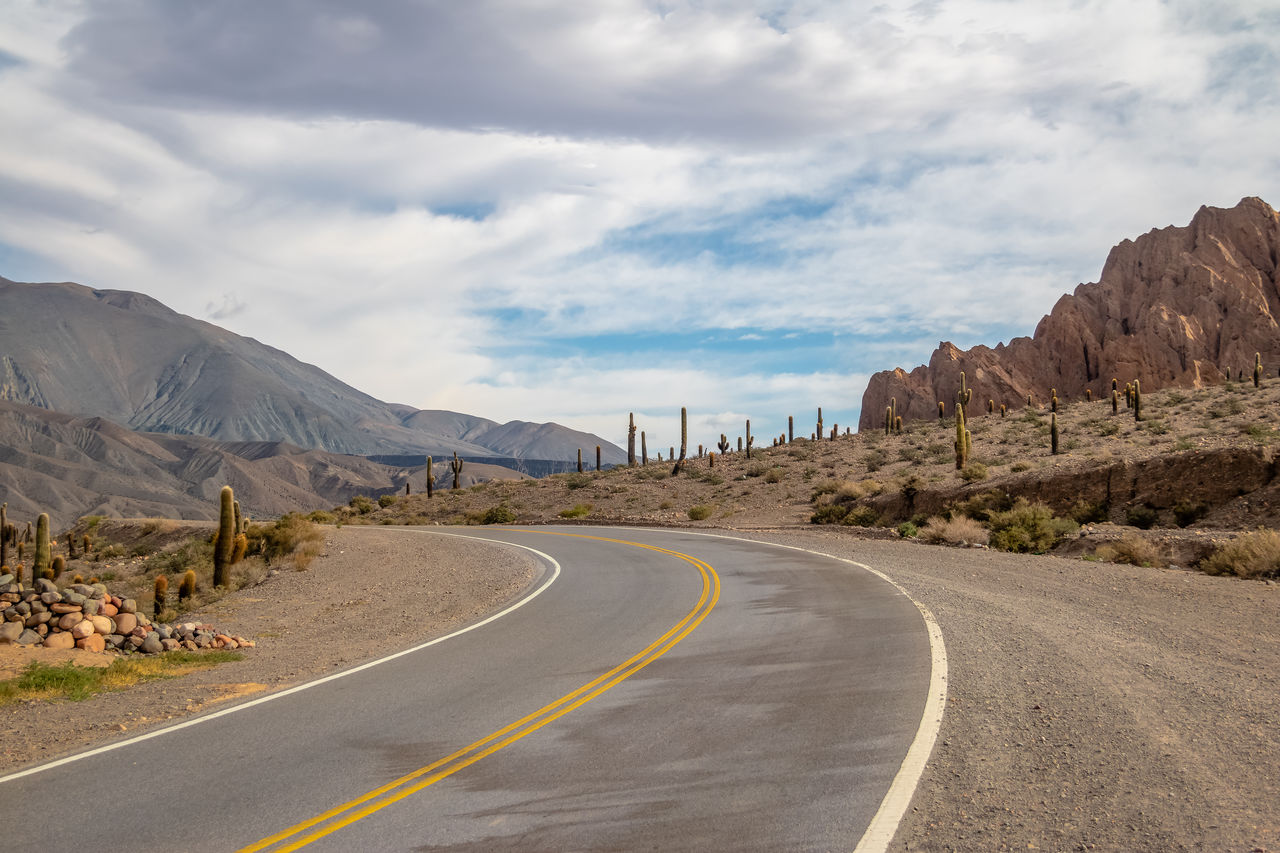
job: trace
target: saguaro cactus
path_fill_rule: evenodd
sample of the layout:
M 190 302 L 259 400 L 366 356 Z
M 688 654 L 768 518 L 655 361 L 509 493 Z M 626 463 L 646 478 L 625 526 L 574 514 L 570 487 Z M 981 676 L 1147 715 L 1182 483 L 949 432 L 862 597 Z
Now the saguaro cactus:
M 941 399 L 938 403 L 938 416 L 940 422 L 944 420 L 945 416 L 945 404 Z
M 788 443 L 794 442 L 794 423 L 793 416 L 788 415 L 788 422 L 787 437 Z
M 647 443 L 645 431 L 641 431 L 641 466 L 647 466 Z
M 884 422 L 884 431 L 886 436 L 891 434 L 893 423 L 893 413 L 892 406 L 887 406 L 885 411 Z
M 230 587 L 230 568 L 232 564 L 235 544 L 234 513 L 234 500 L 233 491 L 230 486 L 224 486 L 220 493 L 220 506 L 219 527 L 215 538 L 213 558 L 213 587 Z
M 157 622 L 161 619 L 161 615 L 166 608 L 166 603 L 168 587 L 168 579 L 166 575 L 161 574 L 156 577 L 154 584 L 154 594 L 153 617 Z
M 9 561 L 8 557 L 9 539 L 10 534 L 7 518 L 7 502 L 0 505 L 0 569 L 8 566 Z
M 1113 415 L 1118 414 L 1119 397 L 1118 390 L 1113 387 L 1111 394 L 1111 406 Z
M 1142 421 L 1140 382 L 1136 378 L 1133 383 L 1133 408 L 1135 421 Z
M 675 462 L 672 473 L 674 475 L 679 474 L 683 467 L 686 459 L 687 451 L 687 407 L 681 407 L 681 441 L 679 457 Z
M 1056 418 L 1056 412 L 1051 417 L 1050 435 L 1051 441 L 1051 454 L 1056 456 L 1059 452 L 1059 430 Z
M 463 469 L 464 462 L 457 455 L 456 450 L 453 454 L 453 459 L 451 463 L 450 462 L 453 475 L 452 488 L 455 490 L 460 487 L 460 475 Z M 581 466 L 579 463 L 579 470 L 581 470 Z
M 745 438 L 746 456 L 749 460 L 751 456 L 751 452 L 754 440 L 754 437 L 751 433 L 751 424 L 750 419 L 746 419 L 745 430 Z
M 727 438 L 726 434 L 722 433 L 717 446 L 722 456 L 726 455 L 730 449 L 730 444 Z
M 35 547 L 33 558 L 33 580 L 42 577 L 44 571 L 51 567 L 51 550 L 49 538 L 49 517 L 47 513 L 41 513 L 37 519 Z
M 635 467 L 637 463 L 636 458 L 635 445 L 636 429 L 634 413 L 629 413 L 628 440 L 628 467 Z
M 961 470 L 967 465 L 968 445 L 966 434 L 964 407 L 958 404 L 955 408 L 956 439 L 954 444 L 955 454 L 955 464 L 956 470 Z
M 433 464 L 433 460 L 431 456 L 428 456 L 426 466 L 426 487 L 428 499 L 432 499 L 434 490 Z
M 818 407 L 817 423 L 817 427 L 815 435 L 818 440 L 820 440 L 823 434 L 823 424 L 822 411 L 821 407 Z
M 1255 353 L 1255 363 L 1253 371 L 1253 383 L 1255 388 L 1260 387 L 1263 371 L 1261 360 L 1260 353 Z
M 596 451 L 596 459 L 595 470 L 599 473 L 602 469 L 602 463 L 601 446 L 597 445 L 595 449 Z

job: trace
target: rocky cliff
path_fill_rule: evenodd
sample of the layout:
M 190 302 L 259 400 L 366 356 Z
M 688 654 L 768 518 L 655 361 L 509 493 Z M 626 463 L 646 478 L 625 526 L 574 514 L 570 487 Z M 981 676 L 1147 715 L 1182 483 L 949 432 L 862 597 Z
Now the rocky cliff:
M 859 429 L 880 427 L 889 401 L 896 397 L 898 414 L 907 419 L 936 418 L 938 401 L 945 401 L 950 413 L 963 370 L 974 397 L 970 410 L 985 410 L 987 400 L 1014 406 L 1028 398 L 1044 403 L 1054 388 L 1061 398 L 1108 395 L 1113 376 L 1122 384 L 1137 378 L 1146 391 L 1168 386 L 1198 386 L 1224 381 L 1226 373 L 1251 372 L 1256 351 L 1272 372 L 1280 363 L 1280 214 L 1259 198 L 1246 198 L 1231 209 L 1201 207 L 1188 226 L 1158 229 L 1113 247 L 1098 282 L 1079 285 L 1073 294 L 1063 296 L 1030 336 L 992 347 L 981 346 L 965 351 L 943 341 L 927 363 L 908 373 L 900 368 L 873 374 L 863 397 Z

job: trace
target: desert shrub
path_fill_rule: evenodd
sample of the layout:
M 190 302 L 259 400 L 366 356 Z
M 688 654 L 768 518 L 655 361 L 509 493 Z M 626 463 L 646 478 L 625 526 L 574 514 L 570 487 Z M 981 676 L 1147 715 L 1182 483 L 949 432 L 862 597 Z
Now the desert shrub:
M 351 498 L 348 505 L 357 512 L 362 515 L 367 514 L 373 511 L 375 506 L 373 502 L 368 496 L 358 495 Z
M 900 461 L 911 462 L 918 462 L 922 460 L 924 456 L 923 451 L 919 448 L 907 446 L 899 448 L 898 455 Z
M 811 496 L 811 502 L 816 502 L 821 496 L 829 494 L 833 495 L 837 493 L 843 485 L 842 481 L 831 479 L 819 483 L 818 485 L 814 487 Z
M 906 521 L 899 525 L 895 530 L 901 538 L 914 538 L 918 535 L 919 531 L 918 527 L 910 521 Z
M 575 473 L 567 476 L 566 481 L 567 488 L 571 490 L 581 489 L 590 485 L 592 481 L 590 476 L 586 474 L 581 474 Z
M 153 557 L 147 564 L 147 573 L 152 574 L 168 574 L 181 575 L 191 568 L 200 572 L 212 571 L 213 542 L 209 539 L 201 536 L 178 545 Z
M 1068 511 L 1067 515 L 1078 524 L 1102 523 L 1107 521 L 1109 513 L 1109 508 L 1105 501 L 1095 502 L 1087 501 L 1081 498 L 1076 500 Z
M 979 462 L 971 462 L 959 472 L 960 478 L 966 482 L 973 482 L 987 479 L 988 475 L 988 471 L 986 466 Z
M 881 450 L 877 449 L 873 449 L 863 454 L 863 461 L 866 468 L 869 473 L 873 473 L 877 471 L 882 467 L 886 460 L 886 454 Z
M 695 505 L 688 510 L 688 516 L 690 520 L 698 521 L 707 519 L 713 514 L 713 507 L 706 505 Z
M 987 529 L 976 520 L 963 516 L 955 516 L 949 519 L 940 516 L 936 516 L 929 519 L 920 531 L 920 537 L 927 542 L 934 544 L 987 544 L 989 536 Z
M 1233 574 L 1244 578 L 1280 576 L 1280 532 L 1261 528 L 1255 531 L 1245 533 L 1225 544 L 1200 563 L 1201 571 L 1215 575 Z
M 323 544 L 323 533 L 311 522 L 299 513 L 287 513 L 271 525 L 251 524 L 247 536 L 249 553 L 260 555 L 269 563 L 290 559 L 296 569 L 303 570 L 309 565 L 313 558 L 319 554 Z
M 1011 465 L 1010 472 L 1017 473 L 1027 471 L 1032 467 L 1030 463 L 1024 461 L 1020 461 Z
M 713 471 L 708 470 L 699 474 L 699 479 L 704 483 L 714 486 L 722 485 L 724 482 L 723 478 L 721 477 Z
M 1275 430 L 1267 424 L 1257 423 L 1247 425 L 1243 430 L 1243 433 L 1259 443 L 1265 443 L 1275 436 Z
M 990 534 L 989 544 L 996 549 L 1020 553 L 1042 553 L 1050 549 L 1064 536 L 1078 529 L 1078 525 L 1073 520 L 1055 517 L 1048 506 L 1040 502 L 1031 503 L 1024 498 L 1019 498 L 1009 510 L 992 513 L 989 518 Z
M 1098 429 L 1098 433 L 1102 436 L 1115 436 L 1120 430 L 1120 425 L 1118 421 L 1114 420 L 1106 420 L 1101 422 Z
M 1125 517 L 1127 525 L 1146 530 L 1154 526 L 1158 521 L 1158 511 L 1148 505 L 1137 505 L 1127 509 Z
M 563 518 L 579 518 L 584 517 L 590 513 L 593 508 L 591 504 L 587 504 L 579 503 L 571 508 L 560 511 L 558 515 Z
M 847 506 L 836 504 L 827 504 L 818 507 L 812 515 L 810 521 L 814 524 L 835 524 L 842 523 L 849 511 Z
M 665 500 L 660 503 L 658 508 L 661 510 L 671 510 L 674 506 L 673 502 L 669 500 Z
M 1005 491 L 994 489 L 970 497 L 951 506 L 951 515 L 960 514 L 981 522 L 987 521 L 993 512 L 1005 511 L 1011 509 L 1014 505 L 1013 500 Z
M 337 520 L 336 514 L 323 510 L 316 510 L 307 515 L 307 519 L 313 523 L 322 524 L 334 524 Z
M 1140 423 L 1140 428 L 1152 435 L 1166 435 L 1169 431 L 1169 427 L 1163 420 L 1147 420 Z
M 490 508 L 481 516 L 481 523 L 486 525 L 497 524 L 508 524 L 516 521 L 516 513 L 509 507 L 505 504 L 500 504 Z
M 1177 526 L 1184 528 L 1193 524 L 1209 512 L 1206 503 L 1184 498 L 1174 505 L 1172 509 Z
M 865 505 L 861 505 L 850 508 L 840 523 L 847 525 L 870 527 L 875 525 L 879 521 L 880 513 L 872 507 Z
M 752 462 L 747 468 L 745 474 L 750 477 L 760 477 L 766 474 L 769 470 L 769 466 L 762 462 Z
M 379 497 L 377 502 L 379 507 L 384 508 L 391 506 L 397 502 L 397 496 L 390 494 L 384 494 Z
M 775 484 L 781 482 L 784 477 L 784 472 L 782 468 L 778 467 L 772 467 L 764 476 L 765 483 Z
M 1167 561 L 1154 544 L 1137 534 L 1129 533 L 1116 541 L 1103 544 L 1096 549 L 1096 556 L 1105 561 L 1143 566 L 1160 566 L 1167 565 Z

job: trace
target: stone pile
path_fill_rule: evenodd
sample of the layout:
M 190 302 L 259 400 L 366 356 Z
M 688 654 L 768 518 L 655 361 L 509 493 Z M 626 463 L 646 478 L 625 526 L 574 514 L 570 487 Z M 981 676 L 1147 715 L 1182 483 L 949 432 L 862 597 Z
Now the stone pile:
M 111 649 L 127 652 L 155 653 L 183 648 L 190 650 L 209 648 L 233 649 L 254 646 L 253 641 L 219 632 L 208 624 L 188 622 L 175 625 L 155 624 L 137 609 L 136 601 L 111 595 L 104 584 L 73 584 L 60 590 L 53 581 L 42 578 L 35 581 L 33 588 L 26 589 L 10 574 L 0 575 L 0 616 L 0 644 L 39 645 L 48 648 L 78 648 L 95 652 Z

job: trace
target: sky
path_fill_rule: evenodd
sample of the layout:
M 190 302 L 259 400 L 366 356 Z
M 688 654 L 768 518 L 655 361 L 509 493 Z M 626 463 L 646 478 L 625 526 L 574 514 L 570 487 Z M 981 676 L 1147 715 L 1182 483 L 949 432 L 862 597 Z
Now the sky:
M 1251 195 L 1280 206 L 1280 10 L 1274 0 L 852 2 L 737 0 L 423 0 L 416 2 L 101 0 L 6 0 L 0 7 L 0 276 L 22 281 L 65 281 L 147 293 L 180 311 L 281 349 L 382 400 L 506 420 L 554 421 L 623 443 L 630 411 L 655 449 L 678 442 L 679 407 L 688 406 L 693 442 L 740 434 L 748 417 L 760 444 L 784 431 L 788 414 L 807 435 L 821 405 L 826 425 L 854 426 L 869 374 L 924 363 L 940 340 L 967 347 L 1029 334 L 1062 294 L 1098 277 L 1110 246 L 1160 226 L 1185 225 L 1201 205 L 1228 207 Z

